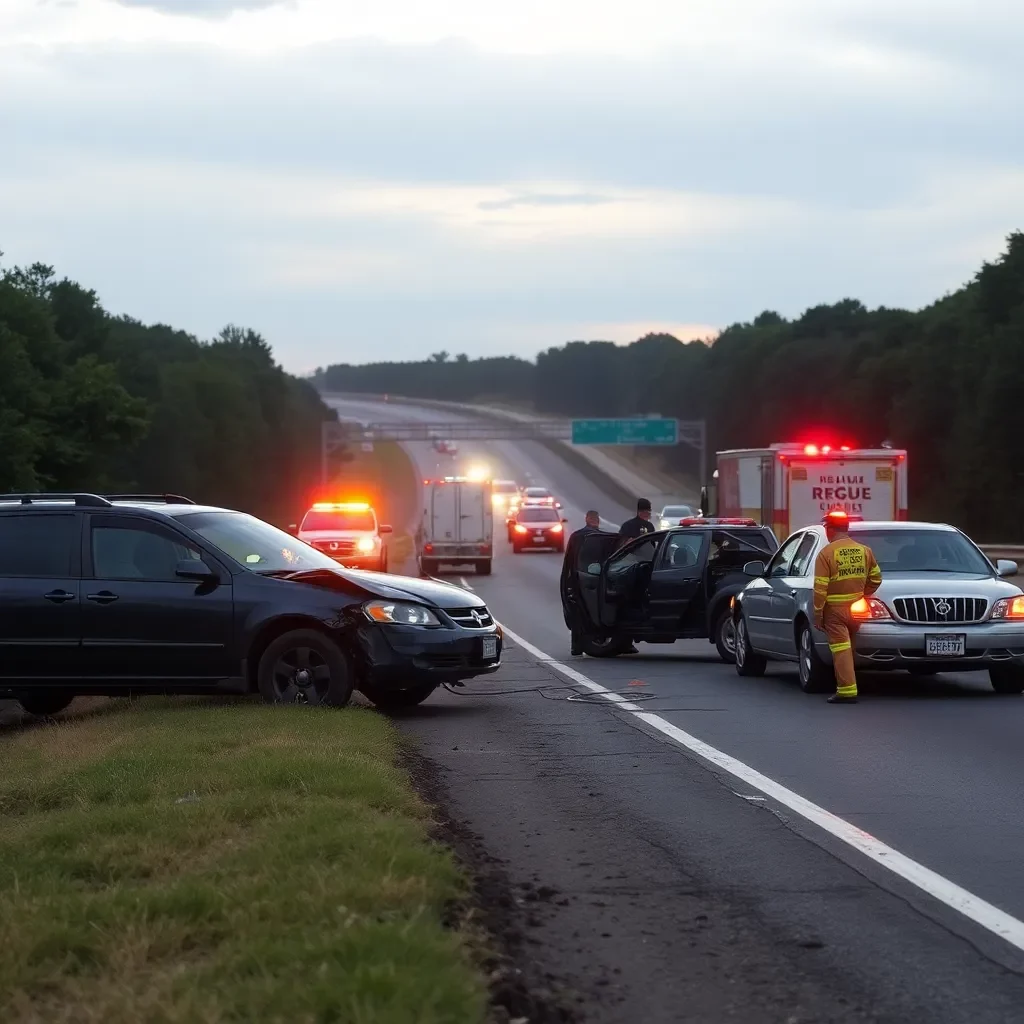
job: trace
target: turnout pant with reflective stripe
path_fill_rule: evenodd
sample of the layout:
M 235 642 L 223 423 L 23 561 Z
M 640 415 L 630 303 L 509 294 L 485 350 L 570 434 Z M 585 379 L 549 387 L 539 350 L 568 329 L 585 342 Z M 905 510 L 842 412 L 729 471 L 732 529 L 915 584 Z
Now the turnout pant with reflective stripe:
M 830 599 L 824 610 L 823 623 L 834 665 L 837 685 L 836 693 L 840 696 L 856 697 L 858 693 L 856 680 L 852 645 L 858 623 L 853 619 L 849 609 L 850 602 L 834 602 Z

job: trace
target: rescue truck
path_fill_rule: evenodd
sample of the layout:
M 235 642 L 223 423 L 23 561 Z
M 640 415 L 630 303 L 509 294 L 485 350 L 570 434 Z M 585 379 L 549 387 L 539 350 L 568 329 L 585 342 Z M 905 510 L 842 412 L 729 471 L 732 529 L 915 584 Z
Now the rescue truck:
M 853 518 L 880 521 L 906 520 L 908 515 L 907 451 L 886 447 L 871 449 L 798 443 L 778 443 L 765 448 L 718 451 L 714 492 L 703 505 L 715 507 L 718 516 L 752 518 L 771 527 L 781 543 L 795 531 L 819 523 L 828 510 L 842 508 Z
M 479 575 L 491 574 L 493 554 L 493 506 L 491 481 L 465 477 L 446 477 L 441 479 L 423 481 L 424 509 L 416 536 L 416 551 L 421 572 L 429 577 L 435 575 L 442 564 L 450 566 L 472 565 Z

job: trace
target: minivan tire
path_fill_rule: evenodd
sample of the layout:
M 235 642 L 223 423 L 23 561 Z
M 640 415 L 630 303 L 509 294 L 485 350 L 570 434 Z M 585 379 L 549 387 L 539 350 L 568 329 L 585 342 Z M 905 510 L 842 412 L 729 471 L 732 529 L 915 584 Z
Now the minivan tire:
M 421 683 L 401 689 L 394 689 L 382 687 L 372 683 L 365 682 L 359 685 L 359 691 L 380 710 L 384 712 L 397 712 L 415 707 L 423 702 L 437 689 L 439 684 L 432 682 Z
M 314 629 L 300 629 L 286 632 L 271 641 L 260 657 L 257 669 L 258 691 L 266 703 L 295 703 L 339 707 L 349 702 L 354 686 L 354 678 L 347 654 L 330 638 Z
M 632 645 L 630 638 L 618 637 L 602 638 L 592 637 L 584 637 L 581 644 L 582 649 L 586 655 L 596 658 L 611 658 L 626 653 Z
M 16 694 L 15 698 L 25 712 L 35 717 L 51 717 L 66 709 L 73 701 L 75 695 L 64 692 L 50 692 L 43 691 L 35 693 L 26 693 Z

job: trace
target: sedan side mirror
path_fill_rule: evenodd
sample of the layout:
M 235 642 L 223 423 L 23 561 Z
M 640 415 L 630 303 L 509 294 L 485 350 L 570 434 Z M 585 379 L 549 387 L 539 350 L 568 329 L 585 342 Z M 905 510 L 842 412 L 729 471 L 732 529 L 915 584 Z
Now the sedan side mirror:
M 176 576 L 183 579 L 199 581 L 206 581 L 217 576 L 204 561 L 196 559 L 186 559 L 178 562 L 176 568 Z
M 569 520 L 566 518 L 562 518 L 561 520 L 562 524 L 568 524 Z
M 1019 569 L 1018 562 L 1006 559 L 998 559 L 996 565 L 998 576 L 1003 577 L 1014 576 L 1018 574 Z
M 762 561 L 752 561 L 745 563 L 742 570 L 745 575 L 752 577 L 763 577 L 766 572 L 766 564 Z
M 379 534 L 388 534 L 393 533 L 393 525 L 379 525 Z

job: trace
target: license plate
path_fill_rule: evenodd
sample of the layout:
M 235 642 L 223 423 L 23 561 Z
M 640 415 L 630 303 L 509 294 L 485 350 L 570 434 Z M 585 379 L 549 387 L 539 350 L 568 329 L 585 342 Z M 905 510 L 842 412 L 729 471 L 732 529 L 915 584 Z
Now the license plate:
M 966 634 L 928 634 L 926 638 L 926 657 L 960 657 L 965 655 L 966 641 Z
M 541 534 L 542 535 L 534 535 L 533 540 L 534 543 L 542 543 L 545 541 L 545 537 Z
M 485 660 L 497 658 L 497 636 L 482 637 L 482 658 Z

